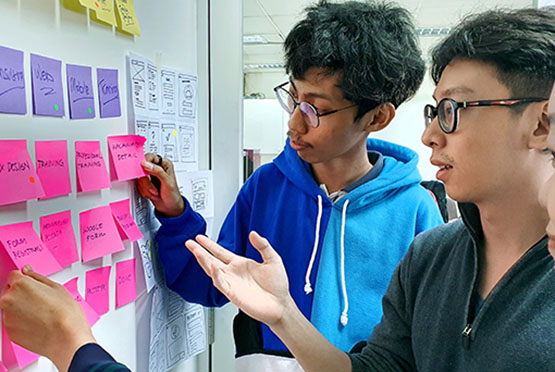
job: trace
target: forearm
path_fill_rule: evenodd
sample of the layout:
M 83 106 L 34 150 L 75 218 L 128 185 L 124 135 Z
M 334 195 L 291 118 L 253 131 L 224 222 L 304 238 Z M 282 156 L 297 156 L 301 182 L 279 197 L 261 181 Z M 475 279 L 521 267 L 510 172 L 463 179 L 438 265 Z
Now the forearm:
M 280 322 L 271 327 L 272 331 L 282 340 L 306 372 L 351 372 L 351 362 L 349 357 L 342 351 L 330 343 L 304 316 L 291 299 L 291 305 Z

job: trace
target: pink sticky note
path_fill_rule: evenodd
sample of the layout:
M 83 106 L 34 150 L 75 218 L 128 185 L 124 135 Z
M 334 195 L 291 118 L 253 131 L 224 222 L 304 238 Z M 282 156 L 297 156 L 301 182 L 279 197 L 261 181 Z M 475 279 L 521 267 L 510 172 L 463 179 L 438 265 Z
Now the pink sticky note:
M 123 306 L 135 300 L 136 298 L 136 291 L 135 268 L 135 259 L 119 262 L 116 265 L 116 308 Z
M 27 149 L 27 144 L 26 140 L 0 140 L 0 154 L 2 154 L 0 161 L 0 205 L 10 204 L 37 198 L 45 195 L 42 185 L 36 173 Z
M 110 163 L 111 179 L 122 181 L 143 177 L 147 175 L 141 166 L 141 161 L 145 159 L 143 149 L 144 144 L 146 140 L 144 137 L 136 135 L 124 135 L 120 136 L 112 136 L 108 137 L 108 145 L 110 157 Z
M 5 365 L 0 361 L 0 372 L 6 372 L 8 371 Z
M 40 229 L 41 239 L 59 263 L 61 267 L 65 267 L 79 260 L 75 236 L 71 220 L 71 213 L 69 210 L 62 212 L 40 217 Z
M 125 248 L 119 235 L 109 206 L 103 206 L 80 213 L 80 225 L 82 256 L 82 261 L 86 262 L 115 252 L 124 250 Z
M 11 369 L 15 367 L 22 369 L 29 365 L 38 359 L 39 355 L 33 353 L 21 347 L 10 341 L 5 328 L 2 324 L 2 361 L 6 367 Z
M 97 314 L 101 315 L 109 311 L 109 279 L 111 270 L 111 266 L 106 266 L 94 270 L 86 271 L 86 302 L 95 310 Z
M 66 289 L 79 304 L 84 312 L 85 316 L 90 327 L 91 327 L 101 318 L 90 305 L 83 299 L 78 290 L 77 285 L 78 278 L 77 277 L 64 284 L 64 286 Z
M 110 203 L 110 206 L 115 220 L 118 226 L 118 231 L 120 232 L 120 236 L 125 239 L 126 238 L 133 242 L 144 237 L 139 229 L 132 216 L 130 212 L 130 199 L 126 199 L 118 202 Z
M 101 150 L 99 141 L 75 141 L 75 148 L 76 175 L 77 183 L 77 192 L 83 192 L 97 190 L 111 187 L 111 185 L 107 170 Z
M 39 177 L 45 193 L 45 198 L 50 198 L 58 196 L 70 194 L 72 192 L 70 180 L 68 161 L 68 149 L 66 140 L 61 140 L 57 141 L 35 141 L 35 150 L 37 169 L 37 173 Z
M 30 264 L 35 271 L 43 275 L 49 275 L 62 269 L 56 260 L 40 239 L 33 228 L 32 222 L 24 222 L 22 223 L 0 226 L 0 242 L 7 255 L 1 257 L 0 264 L 0 280 L 3 282 L 8 272 L 15 269 L 21 269 L 26 264 Z

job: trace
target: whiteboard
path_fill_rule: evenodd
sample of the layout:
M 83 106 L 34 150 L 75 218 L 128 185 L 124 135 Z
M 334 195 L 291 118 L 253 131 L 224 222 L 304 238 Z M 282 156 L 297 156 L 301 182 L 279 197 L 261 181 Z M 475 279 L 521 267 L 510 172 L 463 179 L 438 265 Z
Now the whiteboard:
M 78 234 L 79 212 L 116 201 L 132 197 L 132 182 L 112 182 L 112 188 L 76 195 L 73 149 L 75 140 L 100 140 L 104 159 L 108 160 L 106 136 L 128 133 L 127 114 L 128 110 L 125 59 L 126 52 L 135 52 L 165 65 L 193 74 L 197 74 L 197 6 L 194 0 L 135 1 L 135 8 L 143 36 L 135 37 L 117 32 L 114 28 L 91 21 L 87 12 L 82 14 L 65 9 L 59 0 L 2 0 L 0 4 L 0 22 L 3 31 L 0 35 L 0 45 L 24 51 L 25 77 L 27 101 L 27 115 L 0 114 L 0 139 L 26 139 L 31 157 L 34 161 L 34 142 L 38 140 L 51 140 L 64 139 L 68 140 L 70 173 L 73 191 L 70 195 L 41 201 L 36 200 L 0 207 L 0 225 L 29 221 L 33 221 L 35 231 L 39 232 L 38 220 L 40 216 L 71 209 L 74 230 Z M 122 116 L 118 118 L 99 119 L 98 98 L 95 91 L 96 118 L 85 120 L 69 120 L 67 97 L 67 86 L 63 86 L 66 117 L 60 118 L 33 116 L 31 94 L 30 53 L 62 60 L 62 81 L 65 82 L 65 63 L 89 66 L 93 68 L 93 84 L 96 88 L 96 67 L 118 69 Z M 137 289 L 137 301 L 115 310 L 114 275 L 111 275 L 110 311 L 102 317 L 92 329 L 96 339 L 119 361 L 136 371 L 144 371 L 148 361 L 148 337 L 149 297 L 144 295 L 144 283 L 140 258 L 131 243 L 125 241 L 125 251 L 85 263 L 77 262 L 50 278 L 62 284 L 78 275 L 80 292 L 84 295 L 85 271 L 136 257 Z M 24 370 L 29 372 L 56 370 L 48 360 L 42 358 Z M 196 367 L 193 359 L 177 369 L 195 371 Z M 80 237 L 76 235 L 78 246 Z

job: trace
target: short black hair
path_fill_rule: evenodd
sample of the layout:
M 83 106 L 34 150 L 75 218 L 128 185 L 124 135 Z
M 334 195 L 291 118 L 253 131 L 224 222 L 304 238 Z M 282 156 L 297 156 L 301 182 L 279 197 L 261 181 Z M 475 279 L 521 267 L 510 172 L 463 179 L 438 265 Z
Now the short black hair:
M 366 2 L 352 1 L 341 3 L 332 3 L 324 0 L 306 9 L 306 17 L 295 25 L 284 42 L 286 72 L 294 79 L 304 79 L 305 74 L 311 67 L 322 68 L 327 75 L 341 74 L 341 88 L 345 98 L 358 105 L 357 119 L 378 105 L 389 102 L 396 107 L 413 95 L 419 87 L 424 77 L 425 65 L 419 48 L 414 26 L 409 12 L 405 9 L 388 3 L 371 1 Z
M 453 29 L 449 36 L 433 49 L 431 73 L 434 83 L 438 83 L 444 70 L 453 59 L 463 59 L 480 61 L 494 66 L 497 70 L 499 81 L 509 89 L 514 98 L 533 97 L 543 98 L 549 96 L 555 80 L 555 7 L 536 9 L 529 8 L 513 10 L 505 10 L 497 9 L 466 17 L 462 22 Z

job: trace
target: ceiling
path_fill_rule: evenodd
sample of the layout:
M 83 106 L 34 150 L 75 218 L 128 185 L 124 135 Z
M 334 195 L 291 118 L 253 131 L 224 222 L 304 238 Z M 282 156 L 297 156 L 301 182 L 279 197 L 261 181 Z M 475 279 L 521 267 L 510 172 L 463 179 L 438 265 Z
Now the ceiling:
M 263 69 L 279 69 L 283 63 L 282 44 L 284 38 L 295 23 L 303 18 L 303 9 L 315 0 L 243 0 L 243 30 L 244 40 L 252 40 L 244 43 L 243 56 L 246 71 Z M 461 17 L 469 13 L 477 12 L 496 7 L 515 8 L 534 6 L 537 1 L 531 0 L 400 0 L 396 2 L 407 8 L 414 17 L 416 27 L 424 34 L 429 33 L 430 29 L 436 29 L 449 28 L 456 24 Z M 420 36 L 421 47 L 425 52 L 439 40 L 440 36 Z

